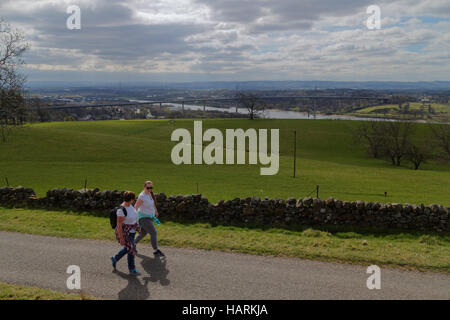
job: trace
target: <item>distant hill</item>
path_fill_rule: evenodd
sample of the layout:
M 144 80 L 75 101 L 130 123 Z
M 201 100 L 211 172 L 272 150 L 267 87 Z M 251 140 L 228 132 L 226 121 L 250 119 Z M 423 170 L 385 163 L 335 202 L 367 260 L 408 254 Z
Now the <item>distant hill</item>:
M 450 81 L 414 82 L 378 81 L 367 82 L 349 81 L 242 81 L 238 82 L 230 81 L 210 82 L 172 82 L 168 83 L 152 82 L 129 82 L 120 84 L 120 89 L 138 87 L 174 89 L 198 90 L 215 89 L 264 90 L 268 89 L 275 90 L 316 89 L 356 89 L 379 90 L 450 90 Z M 118 88 L 119 84 L 116 82 L 105 83 L 95 82 L 52 82 L 28 82 L 26 87 L 30 89 L 69 88 Z

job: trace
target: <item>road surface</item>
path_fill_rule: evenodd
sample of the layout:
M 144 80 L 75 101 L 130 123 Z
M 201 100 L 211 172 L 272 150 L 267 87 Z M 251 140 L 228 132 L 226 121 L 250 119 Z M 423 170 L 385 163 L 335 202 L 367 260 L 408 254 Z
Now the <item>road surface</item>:
M 165 247 L 160 248 L 166 253 L 166 259 L 154 258 L 147 239 L 138 245 L 138 255 L 136 259 L 136 266 L 143 275 L 136 277 L 128 276 L 125 256 L 118 264 L 118 272 L 112 272 L 110 257 L 118 251 L 119 244 L 109 241 L 85 240 L 60 238 L 4 232 L 0 232 L 0 282 L 40 287 L 69 293 L 65 282 L 70 275 L 66 273 L 68 266 L 77 265 L 81 270 L 81 289 L 87 295 L 112 299 L 249 299 L 253 300 L 268 299 L 450 299 L 450 276 L 445 274 L 412 272 L 381 268 L 381 290 L 368 290 L 366 282 L 370 275 L 366 273 L 367 267 L 290 258 L 268 257 L 200 250 Z

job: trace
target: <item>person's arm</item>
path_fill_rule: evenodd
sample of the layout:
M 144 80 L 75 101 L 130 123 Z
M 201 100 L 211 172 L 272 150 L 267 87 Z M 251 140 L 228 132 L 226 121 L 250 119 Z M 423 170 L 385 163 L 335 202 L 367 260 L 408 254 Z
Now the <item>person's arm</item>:
M 143 202 L 139 197 L 134 206 L 134 208 L 137 210 L 135 211 L 140 210 L 138 209 L 142 206 Z
M 123 234 L 123 230 L 122 226 L 123 222 L 125 219 L 125 217 L 121 216 L 117 216 L 117 229 L 121 245 L 125 245 L 125 240 Z

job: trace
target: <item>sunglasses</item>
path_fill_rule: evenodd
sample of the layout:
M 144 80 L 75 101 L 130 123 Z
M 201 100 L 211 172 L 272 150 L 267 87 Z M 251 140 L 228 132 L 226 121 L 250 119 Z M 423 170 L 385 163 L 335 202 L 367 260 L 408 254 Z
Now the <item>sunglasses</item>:
M 153 187 L 148 187 L 145 189 L 149 190 L 153 189 Z

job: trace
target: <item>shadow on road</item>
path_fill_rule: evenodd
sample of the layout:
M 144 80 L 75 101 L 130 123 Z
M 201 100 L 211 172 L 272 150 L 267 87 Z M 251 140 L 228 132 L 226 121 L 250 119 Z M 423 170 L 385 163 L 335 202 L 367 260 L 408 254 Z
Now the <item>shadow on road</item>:
M 166 267 L 166 259 L 163 257 L 156 257 L 152 258 L 139 254 L 136 256 L 142 259 L 141 264 L 143 270 L 140 270 L 144 278 L 129 275 L 118 270 L 113 272 L 128 281 L 127 286 L 119 292 L 118 297 L 119 300 L 144 300 L 149 298 L 150 294 L 148 287 L 149 282 L 159 282 L 162 286 L 166 286 L 170 284 L 170 280 L 166 278 L 169 272 Z
M 159 281 L 162 286 L 166 286 L 170 284 L 170 280 L 166 278 L 169 272 L 169 271 L 166 267 L 167 262 L 165 257 L 156 256 L 152 258 L 139 254 L 136 256 L 142 259 L 141 263 L 142 269 L 151 277 L 145 277 L 144 280 L 146 281 L 157 282 Z
M 142 283 L 139 277 L 129 275 L 129 274 L 121 272 L 117 270 L 113 272 L 128 281 L 127 286 L 119 292 L 118 297 L 119 300 L 144 300 L 148 298 L 150 294 L 147 286 L 148 284 L 148 279 L 143 279 L 145 283 Z

